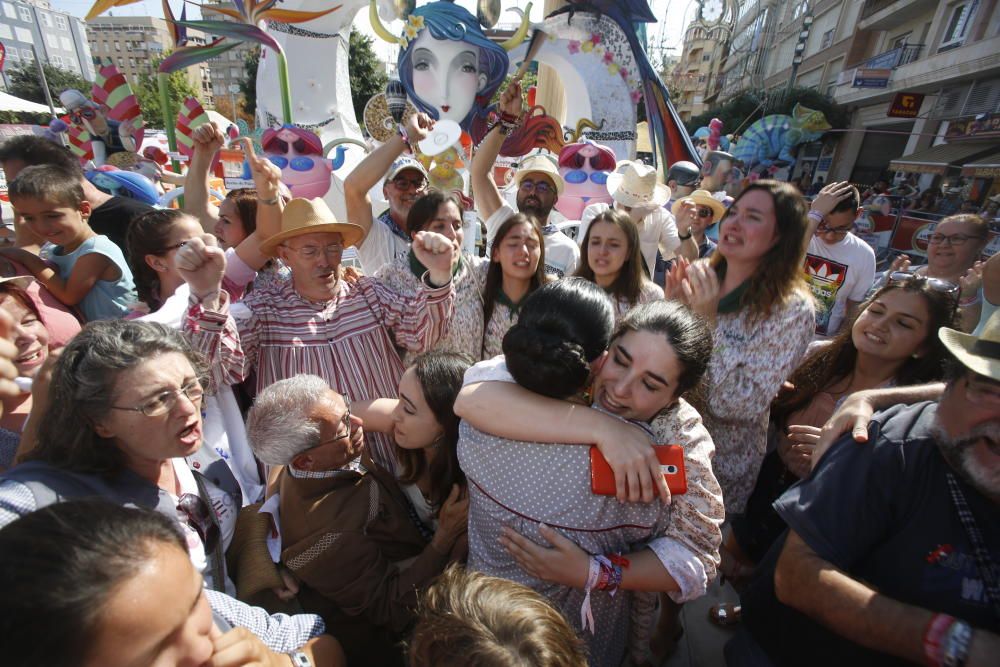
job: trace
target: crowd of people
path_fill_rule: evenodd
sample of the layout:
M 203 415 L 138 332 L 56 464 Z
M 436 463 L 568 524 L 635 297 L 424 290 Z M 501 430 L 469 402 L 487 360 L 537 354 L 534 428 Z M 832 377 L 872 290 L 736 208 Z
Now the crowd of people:
M 429 188 L 427 171 L 409 152 L 434 126 L 430 116 L 415 112 L 400 133 L 369 154 L 344 182 L 345 221 L 321 199 L 291 198 L 277 167 L 244 146 L 254 185 L 211 202 L 209 167 L 226 138 L 212 123 L 196 128 L 181 209 L 152 209 L 106 195 L 89 183 L 70 153 L 40 137 L 17 137 L 0 145 L 0 160 L 17 215 L 15 247 L 0 250 L 0 586 L 0 650 L 10 665 L 361 665 L 604 666 L 662 664 L 683 633 L 680 610 L 723 578 L 740 591 L 741 603 L 713 607 L 712 621 L 739 627 L 724 651 L 729 665 L 996 665 L 1000 643 L 1000 258 L 981 259 L 990 229 L 982 215 L 954 211 L 935 226 L 923 266 L 900 260 L 878 275 L 873 249 L 851 232 L 864 198 L 851 183 L 824 183 L 807 197 L 793 184 L 757 179 L 729 199 L 691 163 L 671 165 L 664 180 L 642 162 L 621 161 L 606 182 L 613 202 L 585 207 L 575 241 L 550 216 L 565 185 L 554 160 L 542 153 L 521 160 L 510 188 L 497 187 L 492 174 L 506 128 L 498 123 L 479 145 L 469 168 L 472 197 L 486 240 L 483 256 L 465 251 L 467 197 Z M 524 113 L 516 81 L 499 98 L 506 123 Z M 341 260 L 353 247 L 361 266 L 348 268 Z

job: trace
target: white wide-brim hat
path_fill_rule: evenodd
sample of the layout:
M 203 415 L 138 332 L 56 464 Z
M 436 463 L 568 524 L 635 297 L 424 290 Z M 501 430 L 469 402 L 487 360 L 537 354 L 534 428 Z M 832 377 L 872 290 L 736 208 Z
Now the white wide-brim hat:
M 939 329 L 938 336 L 947 349 L 967 368 L 980 375 L 990 378 L 995 381 L 1000 381 L 1000 311 L 996 311 L 987 321 L 980 336 L 978 337 L 945 327 Z
M 663 206 L 669 201 L 671 194 L 670 188 L 663 184 L 658 182 L 655 168 L 639 162 L 625 161 L 619 163 L 616 171 L 608 176 L 606 185 L 609 193 L 616 202 L 628 207 L 647 205 Z

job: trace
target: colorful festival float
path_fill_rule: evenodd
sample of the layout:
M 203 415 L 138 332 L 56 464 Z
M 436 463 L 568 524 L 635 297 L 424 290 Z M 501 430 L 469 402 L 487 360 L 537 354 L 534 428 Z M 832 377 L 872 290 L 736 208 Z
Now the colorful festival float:
M 530 26 L 529 9 L 508 8 L 520 16 L 518 29 L 503 42 L 487 36 L 503 11 L 499 0 L 480 0 L 476 16 L 454 2 L 438 1 L 416 6 L 412 0 L 236 0 L 233 6 L 201 5 L 202 18 L 189 21 L 185 2 L 177 19 L 168 0 L 163 0 L 163 13 L 172 27 L 175 49 L 160 63 L 161 100 L 171 157 L 190 152 L 190 132 L 207 118 L 195 99 L 178 109 L 170 109 L 164 79 L 169 73 L 215 57 L 245 41 L 262 45 L 257 82 L 257 128 L 240 127 L 239 134 L 249 135 L 282 170 L 284 180 L 298 196 L 323 196 L 337 215 L 343 217 L 343 179 L 370 149 L 355 116 L 348 72 L 348 48 L 351 25 L 364 8 L 377 36 L 399 46 L 396 78 L 365 107 L 365 129 L 375 142 L 389 138 L 411 112 L 424 111 L 436 120 L 433 135 L 415 148 L 416 156 L 428 170 L 433 185 L 469 194 L 467 166 L 475 147 L 498 117 L 492 100 L 508 75 L 523 72 L 536 61 L 553 69 L 568 101 L 564 117 L 552 118 L 542 106 L 530 105 L 524 121 L 504 142 L 500 155 L 514 161 L 533 152 L 549 152 L 571 175 L 564 216 L 575 217 L 577 208 L 608 198 L 602 180 L 613 167 L 612 160 L 634 159 L 639 103 L 644 105 L 655 162 L 666 166 L 679 160 L 702 162 L 670 102 L 668 93 L 646 57 L 634 24 L 655 21 L 646 1 L 573 3 Z M 206 45 L 191 45 L 185 40 L 188 27 L 218 36 Z M 89 17 L 139 0 L 97 0 Z M 86 150 L 86 141 L 84 125 L 77 138 Z

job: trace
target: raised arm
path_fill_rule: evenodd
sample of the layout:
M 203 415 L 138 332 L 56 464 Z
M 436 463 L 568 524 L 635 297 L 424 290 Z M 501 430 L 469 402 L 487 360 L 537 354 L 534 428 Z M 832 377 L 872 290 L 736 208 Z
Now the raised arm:
M 503 200 L 492 176 L 492 171 L 505 137 L 499 126 L 488 133 L 476 151 L 470 166 L 470 177 L 473 194 L 481 218 L 487 221 L 503 204 Z M 501 93 L 499 105 L 502 112 L 519 118 L 523 111 L 521 83 L 514 81 Z M 492 237 L 494 230 L 488 230 L 488 237 Z
M 395 160 L 407 150 L 407 143 L 400 134 L 394 134 L 391 138 L 370 154 L 348 175 L 344 182 L 344 193 L 348 222 L 361 226 L 366 237 L 373 221 L 371 200 L 368 194 L 371 188 L 384 178 Z M 405 125 L 405 131 L 411 147 L 426 137 L 433 124 L 433 120 L 426 113 L 417 113 L 410 116 Z
M 811 238 L 820 223 L 840 202 L 851 195 L 852 187 L 848 181 L 830 183 L 823 187 L 810 204 L 809 226 L 807 232 L 807 238 Z
M 250 168 L 258 198 L 255 230 L 237 246 L 235 250 L 240 259 L 255 271 L 259 271 L 270 258 L 260 252 L 260 246 L 263 241 L 279 233 L 282 213 L 284 205 L 280 195 L 281 181 L 281 170 L 266 157 L 256 155 L 251 141 L 245 138 L 240 140 Z
M 198 127 L 192 132 L 193 152 L 184 183 L 184 211 L 197 218 L 206 232 L 212 233 L 219 219 L 218 208 L 209 201 L 209 184 L 211 163 L 215 154 L 225 144 L 225 138 L 221 130 L 212 121 Z
M 380 398 L 366 401 L 353 401 L 351 405 L 351 412 L 362 419 L 365 432 L 391 433 L 394 424 L 392 414 L 400 400 L 389 398 Z

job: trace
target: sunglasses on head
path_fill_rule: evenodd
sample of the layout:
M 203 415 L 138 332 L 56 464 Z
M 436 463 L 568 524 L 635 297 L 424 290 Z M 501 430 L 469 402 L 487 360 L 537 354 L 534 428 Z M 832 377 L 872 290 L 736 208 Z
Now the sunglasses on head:
M 221 533 L 219 526 L 215 521 L 210 507 L 200 496 L 190 493 L 183 493 L 178 500 L 177 511 L 186 517 L 189 525 L 197 532 L 202 541 L 206 552 L 212 552 L 218 544 Z
M 958 298 L 961 290 L 960 286 L 952 282 L 934 278 L 929 278 L 923 275 L 897 271 L 890 273 L 888 283 L 889 285 L 908 286 L 919 286 L 925 284 L 932 290 L 946 294 L 952 300 L 954 308 L 958 306 Z

